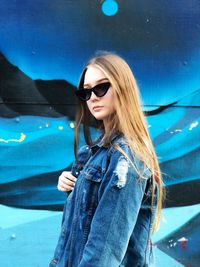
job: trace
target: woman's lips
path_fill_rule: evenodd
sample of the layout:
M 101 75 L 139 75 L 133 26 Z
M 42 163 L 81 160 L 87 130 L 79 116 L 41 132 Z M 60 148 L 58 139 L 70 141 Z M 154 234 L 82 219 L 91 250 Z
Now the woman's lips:
M 102 106 L 97 106 L 93 107 L 94 112 L 95 111 L 98 111 L 102 109 Z

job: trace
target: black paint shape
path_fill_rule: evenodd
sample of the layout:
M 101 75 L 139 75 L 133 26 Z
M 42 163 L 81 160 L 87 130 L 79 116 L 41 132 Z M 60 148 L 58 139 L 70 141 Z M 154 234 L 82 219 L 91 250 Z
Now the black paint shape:
M 188 182 L 167 186 L 165 190 L 166 190 L 166 198 L 164 203 L 164 207 L 168 208 L 173 207 L 179 207 L 193 205 L 200 203 L 200 199 L 199 195 L 200 189 L 200 179 L 196 180 L 193 180 Z
M 74 94 L 75 87 L 66 81 L 62 80 L 54 80 L 46 81 L 38 79 L 39 80 L 33 80 L 22 72 L 20 69 L 13 65 L 1 54 L 0 55 L 0 117 L 14 117 L 20 115 L 31 115 L 42 116 L 59 117 L 63 115 L 68 117 L 69 119 L 74 120 L 75 119 L 76 107 L 77 100 Z

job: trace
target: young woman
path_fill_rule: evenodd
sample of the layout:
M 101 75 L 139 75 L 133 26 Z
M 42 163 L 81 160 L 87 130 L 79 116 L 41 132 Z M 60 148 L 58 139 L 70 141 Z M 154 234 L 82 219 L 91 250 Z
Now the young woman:
M 144 116 L 141 107 L 137 85 L 130 68 L 122 58 L 114 54 L 104 53 L 92 59 L 83 71 L 76 95 L 79 99 L 80 108 L 77 117 L 75 136 L 75 150 L 76 160 L 72 167 L 71 172 L 63 172 L 59 178 L 58 189 L 68 193 L 63 215 L 62 228 L 55 254 L 49 266 L 66 267 L 129 267 L 152 266 L 152 248 L 150 239 L 152 231 L 156 229 L 160 214 L 162 202 L 162 186 L 161 175 L 157 159 L 147 128 Z M 95 121 L 102 133 L 97 141 L 92 141 L 89 129 L 89 123 L 94 126 Z M 87 145 L 83 147 L 77 152 L 79 133 L 82 124 Z

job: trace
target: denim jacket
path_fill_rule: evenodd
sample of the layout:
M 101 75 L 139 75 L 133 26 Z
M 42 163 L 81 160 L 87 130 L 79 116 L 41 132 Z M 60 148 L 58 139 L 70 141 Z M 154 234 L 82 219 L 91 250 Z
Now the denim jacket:
M 150 169 L 145 170 L 141 179 L 126 157 L 114 146 L 106 147 L 100 142 L 92 147 L 86 146 L 82 147 L 79 152 L 79 162 L 75 162 L 72 167 L 72 173 L 77 179 L 74 189 L 69 193 L 65 204 L 62 223 L 62 228 L 54 256 L 49 266 L 55 267 L 133 267 L 152 266 L 152 248 L 150 240 L 152 225 L 157 204 L 157 184 L 155 187 L 155 194 L 153 207 L 151 201 L 152 183 Z M 139 170 L 143 170 L 143 164 L 131 151 L 124 137 L 117 135 L 113 137 L 112 143 L 117 145 L 124 151 Z

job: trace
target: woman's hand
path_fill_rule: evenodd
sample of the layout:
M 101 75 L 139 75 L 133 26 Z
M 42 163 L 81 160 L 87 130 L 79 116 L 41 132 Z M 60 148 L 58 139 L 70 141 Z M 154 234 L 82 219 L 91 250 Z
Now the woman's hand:
M 57 186 L 58 190 L 64 192 L 68 192 L 74 189 L 75 183 L 77 179 L 76 177 L 71 174 L 71 172 L 67 171 L 63 171 L 59 177 L 58 181 L 58 185 Z

